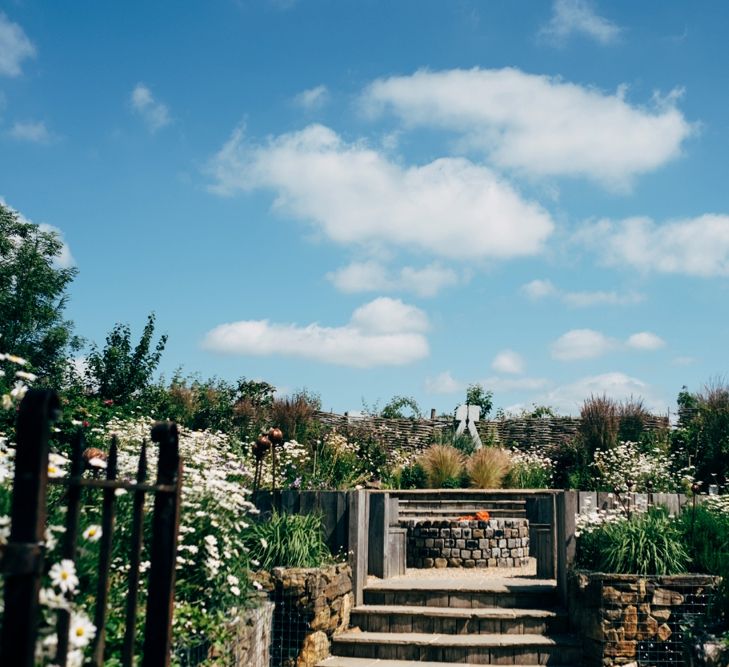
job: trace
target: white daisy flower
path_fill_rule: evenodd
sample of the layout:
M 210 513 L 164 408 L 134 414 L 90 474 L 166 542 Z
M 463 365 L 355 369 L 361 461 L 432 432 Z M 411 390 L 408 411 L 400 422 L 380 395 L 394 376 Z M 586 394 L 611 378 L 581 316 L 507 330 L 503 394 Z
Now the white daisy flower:
M 57 587 L 63 592 L 74 592 L 79 582 L 76 572 L 75 563 L 69 559 L 64 559 L 52 566 L 49 572 L 52 584 Z
M 96 632 L 96 627 L 84 613 L 80 612 L 72 614 L 69 632 L 69 643 L 75 648 L 83 648 L 92 640 Z
M 82 535 L 86 539 L 90 541 L 95 542 L 99 540 L 102 535 L 102 530 L 101 526 L 97 525 L 91 525 L 85 529 Z

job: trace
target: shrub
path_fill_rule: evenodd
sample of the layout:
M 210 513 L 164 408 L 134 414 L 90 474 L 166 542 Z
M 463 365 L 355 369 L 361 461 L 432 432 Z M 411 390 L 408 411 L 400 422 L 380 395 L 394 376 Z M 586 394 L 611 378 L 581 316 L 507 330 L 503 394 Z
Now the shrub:
M 399 488 L 404 489 L 419 489 L 426 488 L 427 484 L 427 475 L 422 465 L 416 462 L 410 465 L 404 465 L 401 469 L 399 475 Z
M 685 572 L 690 560 L 690 555 L 684 543 L 684 534 L 678 521 L 670 517 L 666 509 L 661 507 L 652 507 L 647 512 L 634 514 L 629 518 L 617 517 L 613 520 L 607 521 L 581 533 L 578 542 L 578 559 L 580 566 L 603 572 L 622 574 L 655 575 L 667 575 Z
M 508 451 L 502 448 L 494 447 L 487 447 L 477 451 L 468 459 L 467 469 L 472 487 L 485 489 L 494 488 L 500 488 L 511 466 L 511 457 Z
M 271 423 L 281 428 L 286 439 L 305 443 L 309 440 L 318 436 L 319 430 L 319 424 L 315 419 L 315 414 L 321 407 L 321 401 L 318 396 L 306 390 L 301 390 L 288 397 L 273 399 L 270 410 L 270 417 Z
M 511 454 L 511 467 L 504 481 L 504 488 L 530 489 L 545 488 L 551 488 L 553 476 L 553 466 L 549 457 L 536 451 L 528 452 L 513 450 Z
M 459 485 L 464 465 L 464 456 L 452 446 L 442 445 L 433 445 L 423 453 L 419 462 L 425 471 L 429 488 L 453 488 L 453 484 Z
M 475 442 L 470 434 L 466 433 L 453 436 L 453 446 L 459 451 L 466 456 L 473 454 L 476 450 Z
M 618 406 L 616 402 L 605 395 L 601 396 L 591 395 L 583 404 L 580 413 L 580 437 L 587 451 L 591 453 L 598 449 L 604 450 L 609 449 L 616 445 L 619 427 Z
M 314 514 L 301 515 L 289 514 L 281 514 L 274 511 L 271 516 L 250 526 L 245 532 L 244 539 L 252 564 L 258 563 L 261 569 L 268 570 L 278 566 L 293 567 L 319 567 L 332 560 L 331 554 L 324 540 L 321 516 Z
M 645 409 L 644 403 L 641 398 L 636 398 L 632 397 L 623 401 L 618 407 L 618 419 L 619 423 L 618 434 L 619 440 L 624 441 L 639 441 L 644 433 L 646 421 L 650 417 L 650 413 Z
M 382 410 L 380 413 L 380 417 L 391 419 L 420 419 L 422 415 L 419 405 L 413 397 L 395 395 Z M 410 412 L 409 416 L 405 414 L 404 409 L 408 409 Z

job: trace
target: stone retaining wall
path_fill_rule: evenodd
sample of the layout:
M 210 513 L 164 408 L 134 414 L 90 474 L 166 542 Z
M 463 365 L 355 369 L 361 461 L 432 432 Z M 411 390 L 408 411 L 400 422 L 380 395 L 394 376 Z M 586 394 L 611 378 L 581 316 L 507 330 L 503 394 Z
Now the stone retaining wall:
M 274 568 L 272 572 L 258 577 L 275 605 L 273 626 L 272 665 L 276 667 L 312 667 L 329 655 L 331 636 L 349 628 L 350 612 L 353 605 L 351 570 L 349 564 L 337 564 L 321 568 Z
M 491 519 L 487 521 L 405 521 L 401 522 L 407 529 L 407 567 L 428 568 L 463 567 L 467 568 L 502 567 L 519 567 L 528 563 L 529 549 L 529 523 L 527 519 Z
M 585 654 L 585 667 L 600 667 L 652 665 L 681 666 L 687 664 L 686 660 L 682 624 L 692 616 L 700 616 L 710 611 L 711 598 L 718 578 L 702 575 L 656 576 L 617 575 L 577 572 L 571 575 L 569 583 L 569 604 L 570 620 L 573 630 L 582 636 Z

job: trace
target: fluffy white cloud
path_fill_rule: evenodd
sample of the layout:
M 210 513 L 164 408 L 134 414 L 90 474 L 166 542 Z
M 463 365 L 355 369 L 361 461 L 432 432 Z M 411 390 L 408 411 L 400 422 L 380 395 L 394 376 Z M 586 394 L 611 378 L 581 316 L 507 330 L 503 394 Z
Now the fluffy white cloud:
M 533 255 L 541 251 L 554 226 L 549 214 L 536 203 L 524 201 L 511 186 L 489 170 L 464 159 L 443 158 L 422 166 L 405 167 L 361 143 L 348 144 L 328 127 L 312 125 L 301 131 L 280 136 L 259 147 L 247 145 L 241 129 L 237 129 L 211 162 L 210 168 L 216 182 L 211 189 L 221 195 L 265 187 L 276 192 L 275 209 L 311 222 L 330 239 L 341 244 L 388 244 L 456 259 L 503 258 Z
M 655 102 L 651 109 L 631 105 L 626 101 L 624 87 L 612 94 L 566 82 L 558 78 L 528 74 L 516 69 L 487 70 L 475 68 L 470 70 L 419 71 L 409 76 L 398 76 L 377 80 L 368 87 L 363 95 L 363 107 L 372 115 L 391 110 L 410 126 L 440 127 L 460 133 L 467 148 L 485 151 L 496 164 L 533 174 L 553 176 L 585 176 L 615 188 L 625 188 L 634 176 L 654 170 L 679 155 L 682 144 L 694 129 L 676 107 L 676 93 Z
M 729 276 L 729 215 L 706 214 L 695 218 L 675 220 L 659 224 L 646 217 L 636 217 L 617 221 L 603 220 L 583 226 L 576 239 L 594 250 L 606 264 L 613 266 L 627 266 L 640 271 L 690 275 L 700 277 Z
M 605 354 L 618 346 L 618 342 L 597 331 L 590 329 L 577 329 L 566 332 L 550 345 L 552 357 L 561 361 L 571 361 L 595 358 Z
M 329 92 L 326 86 L 320 85 L 313 88 L 305 90 L 297 94 L 294 98 L 294 103 L 307 110 L 313 110 L 321 108 L 328 102 L 329 96 Z
M 392 271 L 374 259 L 362 262 L 354 262 L 326 275 L 338 290 L 349 293 L 368 292 L 394 292 L 398 291 L 411 292 L 422 297 L 432 297 L 438 294 L 442 289 L 458 284 L 459 278 L 456 272 L 437 263 L 432 263 L 422 268 L 404 267 L 397 271 Z
M 645 296 L 635 291 L 622 292 L 612 291 L 564 291 L 557 288 L 550 280 L 534 280 L 522 286 L 521 291 L 530 299 L 537 300 L 549 297 L 555 297 L 571 307 L 587 307 L 601 305 L 631 305 L 639 303 L 645 300 Z
M 430 394 L 452 394 L 463 391 L 466 386 L 464 383 L 454 378 L 448 370 L 432 378 L 430 377 L 426 378 L 425 385 L 426 392 Z
M 167 106 L 155 99 L 150 89 L 144 83 L 138 83 L 133 90 L 131 94 L 131 102 L 133 110 L 141 116 L 151 133 L 153 133 L 170 123 L 171 119 Z
M 379 298 L 357 309 L 348 324 L 338 327 L 326 327 L 315 323 L 304 326 L 271 323 L 267 320 L 247 320 L 219 325 L 206 334 L 203 343 L 205 349 L 230 354 L 261 356 L 281 355 L 303 358 L 326 363 L 362 368 L 405 365 L 426 357 L 429 353 L 428 343 L 423 333 L 428 327 L 427 315 L 418 309 L 393 299 Z
M 20 121 L 15 123 L 9 131 L 9 136 L 17 140 L 43 144 L 51 142 L 52 136 L 43 121 Z
M 521 289 L 523 293 L 531 299 L 536 300 L 557 294 L 558 291 L 551 281 L 536 279 L 524 285 L 523 285 Z
M 662 338 L 651 332 L 641 332 L 631 335 L 627 340 L 626 345 L 631 348 L 640 350 L 651 351 L 665 347 L 666 343 Z
M 652 387 L 641 380 L 621 372 L 610 372 L 603 374 L 581 378 L 571 383 L 555 387 L 537 398 L 537 403 L 550 405 L 562 414 L 578 414 L 584 401 L 592 395 L 605 395 L 619 401 L 639 397 L 643 399 L 647 408 L 653 412 L 665 414 L 668 403 Z
M 509 348 L 498 353 L 494 358 L 491 364 L 491 368 L 496 372 L 510 374 L 520 374 L 524 372 L 525 368 L 525 362 L 522 356 Z
M 602 44 L 609 44 L 615 42 L 620 34 L 621 30 L 619 26 L 605 18 L 598 15 L 591 3 L 586 0 L 554 0 L 553 11 L 550 21 L 540 30 L 540 35 L 557 44 L 561 44 L 573 34 L 581 34 L 591 38 Z
M 20 75 L 22 71 L 21 67 L 24 60 L 34 57 L 36 53 L 35 46 L 27 36 L 20 25 L 12 22 L 4 13 L 0 11 L 0 75 L 15 77 Z

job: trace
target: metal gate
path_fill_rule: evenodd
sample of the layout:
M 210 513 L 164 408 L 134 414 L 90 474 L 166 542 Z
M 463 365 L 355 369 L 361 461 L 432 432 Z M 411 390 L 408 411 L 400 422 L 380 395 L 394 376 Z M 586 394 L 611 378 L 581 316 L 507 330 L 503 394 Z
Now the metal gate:
M 148 483 L 146 442 L 141 443 L 135 481 L 117 479 L 118 442 L 112 437 L 108 451 L 104 479 L 85 474 L 84 437 L 80 431 L 73 439 L 69 475 L 63 478 L 48 478 L 49 442 L 52 425 L 60 413 L 59 398 L 53 390 L 28 390 L 20 405 L 18 415 L 10 536 L 0 562 L 5 579 L 4 610 L 0 640 L 0 664 L 16 667 L 33 667 L 39 623 L 39 595 L 42 578 L 46 571 L 44 540 L 47 492 L 50 483 L 65 486 L 66 522 L 62 545 L 62 558 L 76 560 L 82 492 L 87 497 L 101 495 L 101 530 L 94 622 L 96 628 L 90 664 L 101 666 L 104 660 L 111 559 L 115 524 L 117 489 L 132 494 L 133 502 L 126 613 L 121 664 L 131 667 L 134 663 L 145 501 L 147 493 L 154 497 L 146 619 L 144 630 L 142 667 L 169 666 L 175 583 L 175 572 L 182 478 L 182 462 L 179 455 L 177 426 L 170 422 L 156 423 L 151 430 L 151 440 L 159 445 L 157 477 L 154 483 Z M 59 608 L 57 616 L 57 644 L 55 665 L 66 666 L 69 648 L 70 612 Z

